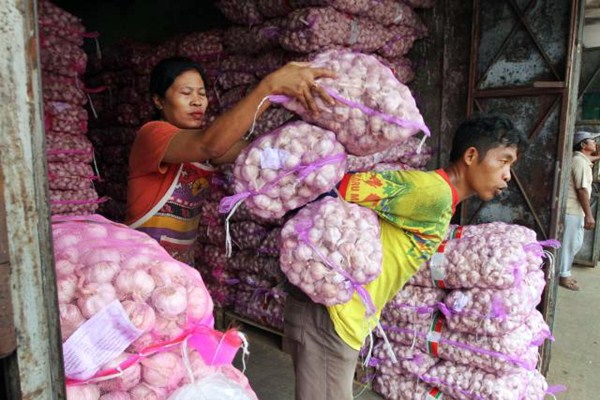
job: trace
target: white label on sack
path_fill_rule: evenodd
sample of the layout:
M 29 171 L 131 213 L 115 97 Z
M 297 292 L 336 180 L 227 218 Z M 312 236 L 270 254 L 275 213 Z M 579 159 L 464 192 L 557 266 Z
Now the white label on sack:
M 432 278 L 433 281 L 437 281 L 444 280 L 445 276 L 444 271 L 442 267 L 445 263 L 445 254 L 438 252 L 434 253 L 429 262 L 430 269 Z
M 427 333 L 427 341 L 430 342 L 439 342 L 441 339 L 441 332 L 431 331 Z
M 395 24 L 399 23 L 403 16 L 403 8 L 402 4 L 398 3 L 396 3 L 395 12 L 395 17 L 393 21 L 393 24 Z
M 282 169 L 286 160 L 287 160 L 290 154 L 286 151 L 281 149 L 271 148 L 264 148 L 261 152 L 261 167 L 276 170 Z
M 93 316 L 76 330 L 65 342 L 63 346 L 65 373 L 68 378 L 83 380 L 92 378 L 103 365 L 114 359 L 120 354 L 143 333 L 132 324 L 119 301 L 115 300 Z
M 453 310 L 456 312 L 461 312 L 467 305 L 469 301 L 469 299 L 464 293 L 460 292 L 459 291 L 458 295 L 453 304 Z

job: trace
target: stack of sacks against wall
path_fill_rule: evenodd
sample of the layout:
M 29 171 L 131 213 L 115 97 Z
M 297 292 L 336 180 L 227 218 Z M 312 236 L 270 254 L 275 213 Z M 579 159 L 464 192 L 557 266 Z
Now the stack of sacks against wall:
M 200 275 L 192 268 L 175 260 L 154 240 L 145 234 L 117 224 L 97 215 L 81 217 L 55 217 L 52 224 L 56 265 L 56 272 L 68 400 L 91 399 L 184 399 L 183 393 L 214 393 L 224 389 L 237 395 L 222 398 L 252 400 L 256 399 L 245 376 L 230 364 L 243 339 L 235 331 L 221 332 L 213 330 L 213 303 Z
M 94 154 L 91 142 L 86 137 L 88 121 L 88 114 L 84 106 L 87 101 L 85 88 L 79 77 L 86 71 L 87 57 L 82 48 L 84 37 L 88 36 L 80 20 L 46 0 L 39 2 L 40 53 L 41 57 L 44 110 L 44 123 L 46 135 L 51 214 L 70 214 L 74 215 L 91 214 L 98 208 L 99 200 L 93 184 L 97 177 L 91 166 Z
M 536 370 L 539 348 L 546 339 L 553 339 L 550 330 L 537 309 L 545 284 L 542 262 L 543 250 L 533 231 L 521 226 L 498 222 L 460 227 L 451 226 L 447 239 L 433 258 L 422 266 L 417 273 L 382 312 L 382 324 L 401 364 L 392 364 L 382 340 L 375 347 L 375 364 L 377 369 L 374 388 L 387 399 L 418 399 L 417 394 L 440 390 L 447 399 L 543 399 L 548 388 L 545 378 Z
M 216 305 L 222 308 L 230 309 L 238 315 L 277 330 L 283 331 L 283 307 L 287 295 L 283 289 L 283 276 L 279 267 L 279 237 L 282 221 L 278 219 L 268 219 L 254 216 L 243 203 L 231 218 L 230 228 L 233 249 L 231 257 L 227 257 L 225 249 L 225 230 L 224 219 L 218 212 L 219 202 L 224 196 L 233 194 L 232 169 L 223 168 L 213 179 L 211 193 L 202 206 L 201 218 L 196 245 L 196 266 L 205 280 L 208 289 Z

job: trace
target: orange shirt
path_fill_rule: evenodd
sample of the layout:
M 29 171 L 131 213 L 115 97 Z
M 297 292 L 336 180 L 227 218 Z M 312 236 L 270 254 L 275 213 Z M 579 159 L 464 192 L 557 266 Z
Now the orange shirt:
M 161 163 L 171 140 L 180 129 L 172 124 L 162 121 L 152 121 L 143 125 L 138 132 L 132 146 L 129 161 L 129 170 L 127 199 L 126 224 L 131 224 L 149 212 L 163 197 L 173 182 L 180 167 L 179 164 Z

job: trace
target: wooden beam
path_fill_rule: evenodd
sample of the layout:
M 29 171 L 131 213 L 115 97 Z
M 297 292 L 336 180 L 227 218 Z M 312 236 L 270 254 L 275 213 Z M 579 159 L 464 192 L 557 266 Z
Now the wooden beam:
M 36 0 L 2 0 L 0 6 L 2 33 L 0 37 L 0 96 L 2 103 L 0 110 L 0 124 L 2 131 L 0 138 L 0 166 L 5 183 L 2 195 L 7 217 L 8 251 L 11 268 L 10 278 L 11 294 L 17 338 L 17 349 L 14 355 L 4 360 L 5 373 L 10 399 L 65 399 L 65 394 L 61 339 L 51 236 L 43 123 L 36 8 Z

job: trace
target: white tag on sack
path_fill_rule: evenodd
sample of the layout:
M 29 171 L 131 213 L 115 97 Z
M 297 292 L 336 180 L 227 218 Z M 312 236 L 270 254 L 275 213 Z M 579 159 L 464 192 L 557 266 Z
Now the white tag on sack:
M 441 339 L 441 332 L 431 331 L 427 333 L 427 337 L 426 338 L 428 342 L 434 342 L 439 343 Z
M 83 380 L 92 378 L 101 367 L 118 356 L 143 333 L 132 324 L 119 301 L 115 300 L 93 316 L 76 330 L 65 342 L 63 346 L 65 373 L 68 378 Z
M 445 277 L 444 271 L 442 267 L 445 262 L 445 257 L 444 253 L 437 252 L 432 255 L 430 259 L 429 264 L 430 269 L 433 282 L 434 281 L 443 281 Z
M 276 170 L 282 169 L 286 160 L 287 160 L 290 154 L 286 151 L 281 149 L 271 148 L 264 148 L 261 152 L 261 167 Z
M 469 301 L 469 299 L 464 293 L 460 292 L 459 293 L 452 306 L 453 310 L 456 312 L 460 313 L 467 305 Z

